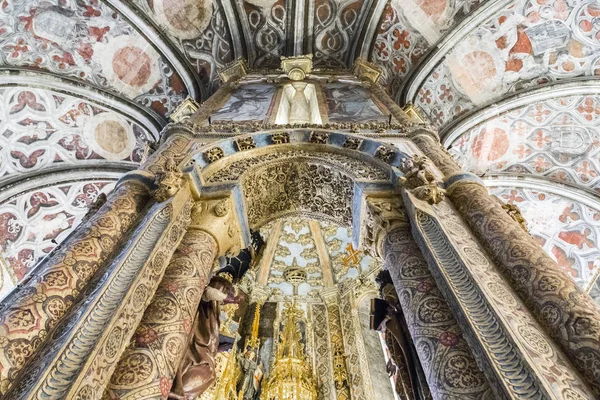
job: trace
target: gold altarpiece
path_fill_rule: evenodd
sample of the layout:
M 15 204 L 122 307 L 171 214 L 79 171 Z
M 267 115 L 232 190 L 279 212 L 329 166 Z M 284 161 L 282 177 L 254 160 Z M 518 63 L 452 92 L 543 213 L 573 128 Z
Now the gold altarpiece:
M 249 71 L 241 61 L 222 70 L 223 86 L 203 105 L 185 102 L 162 133 L 160 144 L 138 170 L 126 174 L 106 201 L 20 285 L 0 303 L 0 390 L 5 399 L 167 399 L 195 334 L 209 320 L 196 317 L 203 305 L 222 301 L 210 293 L 219 258 L 232 257 L 251 246 L 252 232 L 260 232 L 266 242 L 247 273 L 235 283 L 247 296 L 248 305 L 227 352 L 219 352 L 214 342 L 202 348 L 210 361 L 203 364 L 213 377 L 214 398 L 241 398 L 240 385 L 245 372 L 237 367 L 246 362 L 258 399 L 263 388 L 267 399 L 294 380 L 304 399 L 379 399 L 385 384 L 400 398 L 465 399 L 559 398 L 590 399 L 600 396 L 600 309 L 572 282 L 519 225 L 487 190 L 477 176 L 464 172 L 441 146 L 435 130 L 404 113 L 378 84 L 379 71 L 360 59 L 352 71 L 318 71 L 310 69 L 310 57 L 283 59 L 281 71 Z M 369 329 L 369 299 L 383 296 L 393 312 L 387 318 L 386 342 L 390 360 L 375 353 L 375 339 L 383 356 L 385 349 L 380 336 Z M 230 335 L 235 327 L 227 324 L 235 312 L 223 306 L 220 310 L 221 331 Z M 378 285 L 375 279 L 381 270 L 388 271 L 392 285 Z M 386 374 L 386 364 L 391 360 L 397 372 L 393 385 Z

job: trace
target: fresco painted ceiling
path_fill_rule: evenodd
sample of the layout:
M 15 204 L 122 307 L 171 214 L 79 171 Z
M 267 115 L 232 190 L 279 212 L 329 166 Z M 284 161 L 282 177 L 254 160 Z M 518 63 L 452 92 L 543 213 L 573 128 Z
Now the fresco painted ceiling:
M 600 5 L 592 0 L 89 0 L 0 0 L 0 186 L 11 185 L 0 196 L 0 225 L 3 235 L 3 282 L 16 282 L 33 261 L 56 245 L 84 213 L 84 205 L 139 163 L 149 142 L 157 139 L 171 112 L 188 95 L 202 102 L 220 87 L 219 69 L 242 57 L 251 69 L 258 71 L 278 69 L 281 57 L 313 53 L 315 70 L 349 69 L 359 57 L 378 65 L 382 72 L 381 83 L 401 107 L 412 102 L 425 120 L 439 128 L 443 141 L 464 167 L 482 176 L 503 201 L 517 201 L 508 194 L 515 189 L 524 200 L 514 203 L 527 210 L 541 204 L 556 221 L 568 207 L 565 202 L 586 199 L 575 213 L 589 225 L 554 224 L 556 235 L 533 230 L 549 253 L 578 272 L 572 276 L 585 287 L 598 268 L 588 266 L 594 254 L 563 239 L 576 229 L 598 248 L 596 202 L 600 189 L 600 172 L 598 119 L 600 115 L 600 33 L 597 22 Z M 321 258 L 314 258 L 315 249 L 342 241 L 338 250 L 329 249 L 330 272 L 312 275 L 304 294 L 363 271 L 362 267 L 345 269 L 334 261 L 346 251 L 346 243 L 334 233 L 323 239 L 323 232 L 334 232 L 332 227 L 307 221 L 299 231 L 285 224 L 281 229 L 291 242 L 281 242 L 270 278 L 275 288 L 288 290 L 275 271 L 291 263 L 313 270 Z M 53 221 L 42 236 L 27 232 L 27 221 Z M 81 194 L 88 200 L 74 202 Z M 81 186 L 86 178 L 92 187 Z M 306 247 L 298 247 L 301 236 Z M 531 220 L 533 211 L 524 211 Z

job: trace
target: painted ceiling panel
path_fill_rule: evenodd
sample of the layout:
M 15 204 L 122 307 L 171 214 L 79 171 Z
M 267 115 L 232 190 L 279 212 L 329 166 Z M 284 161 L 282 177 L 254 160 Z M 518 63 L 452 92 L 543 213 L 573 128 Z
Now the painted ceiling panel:
M 249 63 L 251 67 L 258 68 L 278 68 L 280 64 L 280 56 L 286 55 L 286 46 L 292 46 L 292 44 L 287 43 L 286 28 L 288 21 L 288 8 L 291 7 L 291 1 L 289 5 L 287 0 L 243 0 L 236 3 L 242 17 L 244 18 L 252 49 L 253 54 L 249 54 Z
M 0 183 L 8 178 L 13 178 L 18 174 L 39 171 L 52 166 L 67 165 L 84 165 L 91 160 L 106 160 L 110 162 L 122 162 L 137 165 L 141 159 L 144 143 L 153 139 L 151 134 L 134 122 L 108 109 L 81 99 L 39 88 L 5 87 L 0 89 Z
M 450 28 L 463 19 L 486 0 L 432 0 L 412 0 L 406 1 L 392 0 L 387 3 L 377 31 L 377 36 L 370 56 L 371 61 L 383 67 L 383 83 L 393 97 L 398 90 L 403 79 L 414 66 L 420 61 L 423 56 Z
M 472 128 L 456 139 L 450 146 L 450 150 L 463 167 L 477 174 L 514 173 L 549 177 L 555 180 L 573 184 L 600 192 L 600 99 L 596 96 L 581 96 L 577 95 L 546 100 L 521 107 L 486 121 Z
M 548 82 L 582 76 L 596 76 L 600 70 L 600 34 L 595 22 L 600 13 L 600 5 L 595 1 L 574 1 L 558 0 L 549 2 L 545 0 L 519 0 L 512 7 L 500 11 L 486 22 L 469 32 L 467 36 L 460 40 L 423 83 L 414 102 L 432 122 L 439 127 L 445 126 L 456 117 L 474 108 L 499 99 L 507 93 Z
M 220 81 L 218 74 L 219 69 L 234 60 L 232 39 L 222 5 L 220 1 L 206 0 L 133 0 L 134 4 L 145 13 L 147 17 L 162 29 L 183 53 L 199 75 L 205 95 L 211 94 L 218 88 Z
M 510 187 L 491 187 L 490 192 L 504 201 L 518 206 L 527 222 L 529 232 L 540 245 L 584 290 L 588 289 L 592 280 L 600 269 L 600 209 L 586 206 L 577 201 L 553 193 L 536 190 Z
M 6 294 L 29 272 L 36 262 L 46 255 L 68 236 L 73 229 L 78 225 L 87 212 L 90 205 L 96 200 L 100 193 L 107 193 L 111 191 L 115 182 L 107 180 L 71 183 L 37 189 L 10 200 L 0 205 L 0 249 L 3 261 L 0 267 L 2 275 L 0 279 L 0 298 Z
M 35 0 L 4 1 L 0 11 L 0 45 L 3 65 L 39 69 L 82 80 L 121 95 L 155 111 L 161 115 L 168 115 L 186 95 L 181 79 L 157 52 L 150 43 L 108 6 L 97 0 L 56 0 L 40 2 Z
M 369 2 L 360 0 L 317 0 L 314 4 L 314 17 L 313 34 L 314 42 L 313 46 L 314 62 L 315 67 L 342 68 L 347 68 L 347 57 L 351 50 L 360 21 L 366 12 Z

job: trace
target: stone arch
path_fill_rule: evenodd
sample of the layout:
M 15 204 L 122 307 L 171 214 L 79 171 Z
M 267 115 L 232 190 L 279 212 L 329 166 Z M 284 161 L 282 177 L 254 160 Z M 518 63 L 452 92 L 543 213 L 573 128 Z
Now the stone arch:
M 379 196 L 392 195 L 395 191 L 398 177 L 402 175 L 399 168 L 409 154 L 408 148 L 403 151 L 391 145 L 373 139 L 345 133 L 313 129 L 295 129 L 278 131 L 260 132 L 226 139 L 203 146 L 199 145 L 189 158 L 183 161 L 193 178 L 195 192 L 201 197 L 209 197 L 230 194 L 235 197 L 242 230 L 249 234 L 249 229 L 256 229 L 274 219 L 287 216 L 302 216 L 314 219 L 333 221 L 341 225 L 351 226 L 354 232 L 353 243 L 358 247 L 361 221 L 364 217 L 364 203 L 367 195 L 375 194 Z

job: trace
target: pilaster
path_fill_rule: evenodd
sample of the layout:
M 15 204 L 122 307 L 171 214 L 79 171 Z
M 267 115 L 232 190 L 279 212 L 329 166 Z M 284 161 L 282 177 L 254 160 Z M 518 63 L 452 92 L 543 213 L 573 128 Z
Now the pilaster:
M 338 288 L 334 288 L 323 290 L 321 295 L 326 305 L 328 320 L 328 324 L 330 347 L 332 358 L 333 381 L 337 400 L 350 400 L 349 376 L 347 366 L 347 356 L 344 347 L 344 341 L 340 318 L 339 295 Z

